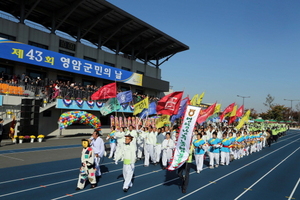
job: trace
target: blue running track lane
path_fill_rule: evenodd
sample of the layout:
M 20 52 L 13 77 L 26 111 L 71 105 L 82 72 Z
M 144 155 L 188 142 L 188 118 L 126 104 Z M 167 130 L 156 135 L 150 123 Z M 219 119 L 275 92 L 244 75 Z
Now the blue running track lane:
M 277 142 L 259 152 L 254 153 L 241 159 L 231 162 L 229 166 L 223 166 L 213 169 L 207 168 L 208 160 L 205 160 L 204 169 L 199 175 L 195 171 L 195 166 L 192 167 L 190 174 L 190 180 L 187 193 L 183 194 L 180 187 L 181 182 L 177 175 L 176 171 L 170 171 L 162 170 L 160 165 L 144 167 L 142 160 L 136 162 L 133 185 L 126 194 L 122 189 L 123 182 L 122 173 L 122 163 L 115 164 L 112 159 L 104 158 L 101 168 L 103 174 L 98 183 L 97 188 L 91 189 L 88 183 L 83 190 L 75 191 L 77 183 L 80 163 L 80 155 L 75 159 L 71 159 L 34 164 L 0 169 L 0 199 L 17 200 L 37 199 L 41 200 L 58 199 L 101 199 L 105 200 L 116 199 L 130 199 L 145 200 L 178 199 L 229 200 L 237 199 L 244 200 L 260 199 L 273 200 L 291 199 L 300 200 L 300 131 L 296 130 L 290 130 L 285 136 L 280 138 Z M 4 151 L 0 151 L 1 155 L 12 153 L 32 152 L 62 148 L 66 148 L 79 147 L 79 145 L 70 145 L 68 146 L 49 147 Z

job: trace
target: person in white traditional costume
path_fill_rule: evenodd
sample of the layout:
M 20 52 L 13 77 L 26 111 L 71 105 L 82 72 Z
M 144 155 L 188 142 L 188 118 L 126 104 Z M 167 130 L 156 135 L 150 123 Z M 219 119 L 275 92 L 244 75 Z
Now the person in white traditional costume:
M 162 161 L 163 169 L 166 169 L 167 165 L 167 162 L 171 162 L 170 161 L 172 157 L 174 148 L 175 148 L 175 144 L 173 140 L 172 140 L 169 132 L 167 132 L 165 136 L 166 138 L 163 140 L 162 145 Z
M 134 138 L 130 135 L 126 135 L 125 138 L 125 143 L 122 147 L 121 151 L 118 152 L 115 157 L 115 164 L 119 163 L 118 162 L 118 160 L 123 160 L 123 179 L 124 177 L 123 190 L 125 192 L 127 192 L 129 188 L 133 186 L 132 179 L 134 173 L 136 158 L 136 145 L 132 143 L 133 139 Z

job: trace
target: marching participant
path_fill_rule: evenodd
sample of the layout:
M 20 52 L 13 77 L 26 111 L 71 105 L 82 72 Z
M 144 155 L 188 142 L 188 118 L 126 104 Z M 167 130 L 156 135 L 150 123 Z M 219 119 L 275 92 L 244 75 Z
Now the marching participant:
M 154 156 L 155 160 L 154 161 L 154 165 L 155 165 L 160 162 L 162 150 L 162 142 L 164 141 L 165 137 L 162 132 L 162 129 L 160 128 L 157 129 L 156 140 L 156 144 L 154 146 Z
M 205 148 L 206 150 L 205 143 L 206 143 L 205 140 L 202 139 L 202 135 L 200 132 L 197 136 L 197 139 L 193 141 L 193 144 L 195 148 L 194 149 L 195 160 L 197 169 L 197 173 L 200 173 L 202 171 L 203 167 L 204 158 Z
M 126 132 L 125 128 L 126 129 L 125 127 L 121 127 L 120 130 L 121 131 L 116 131 L 115 136 L 117 141 L 116 146 L 115 156 L 117 154 L 119 154 L 117 153 L 121 150 L 122 146 L 125 142 L 125 130 Z
M 151 157 L 151 160 L 154 164 L 155 160 L 154 155 L 154 146 L 156 143 L 156 135 L 153 130 L 152 126 L 149 126 L 149 132 L 145 134 L 145 144 L 144 153 L 145 155 L 144 166 L 147 167 L 149 166 L 149 160 Z
M 127 192 L 129 188 L 133 186 L 132 179 L 135 167 L 136 157 L 136 145 L 132 143 L 133 139 L 134 138 L 130 135 L 126 135 L 125 138 L 125 144 L 123 145 L 121 150 L 119 154 L 117 155 L 116 156 L 115 164 L 117 164 L 119 159 L 123 160 L 123 175 L 124 179 L 123 190 L 125 192 Z
M 139 127 L 137 131 L 138 136 L 137 137 L 137 158 L 139 161 L 142 157 L 144 149 L 145 137 L 145 132 L 147 129 L 147 127 L 143 127 L 143 129 L 141 125 L 137 126 Z
M 137 135 L 136 129 L 135 131 L 132 124 L 131 126 L 130 124 L 128 131 L 127 129 L 126 135 L 131 135 L 133 138 L 132 142 L 135 146 L 136 145 Z
M 209 152 L 210 164 L 210 168 L 213 169 L 215 165 L 215 167 L 217 167 L 219 166 L 220 152 L 221 141 L 218 137 L 217 139 L 217 132 L 213 132 L 212 137 L 212 138 L 208 140 L 208 142 L 210 146 Z
M 221 152 L 221 165 L 229 165 L 230 159 L 230 146 L 232 142 L 231 141 L 229 137 L 227 137 L 227 133 L 225 131 L 223 134 L 223 139 L 221 143 L 222 143 Z
M 116 145 L 117 141 L 116 136 L 115 126 L 112 126 L 112 131 L 108 135 L 106 139 L 107 140 L 109 140 L 110 146 L 110 153 L 109 158 L 112 158 L 116 149 Z
M 82 139 L 82 145 L 83 147 L 81 155 L 81 161 L 82 165 L 80 169 L 80 172 L 76 190 L 79 190 L 84 188 L 87 179 L 88 179 L 91 185 L 91 188 L 97 187 L 96 186 L 95 170 L 94 165 L 94 152 L 92 148 L 91 148 L 88 140 L 84 139 Z
M 163 169 L 166 169 L 167 165 L 167 162 L 171 162 L 170 161 L 172 157 L 174 147 L 175 149 L 175 144 L 173 140 L 172 140 L 169 132 L 167 132 L 165 136 L 166 138 L 163 140 L 162 145 L 162 161 Z
M 90 144 L 93 150 L 95 155 L 94 160 L 96 171 L 96 178 L 101 176 L 100 165 L 101 160 L 102 160 L 105 150 L 105 148 L 103 140 L 100 136 L 100 135 L 99 131 L 95 130 L 94 131 L 91 138 L 90 139 Z

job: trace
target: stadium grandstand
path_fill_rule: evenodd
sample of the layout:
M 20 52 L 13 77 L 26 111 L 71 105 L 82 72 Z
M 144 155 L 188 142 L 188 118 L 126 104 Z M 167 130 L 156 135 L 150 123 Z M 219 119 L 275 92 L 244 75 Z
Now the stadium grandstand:
M 32 131 L 28 134 L 60 135 L 57 122 L 63 112 L 74 110 L 84 110 L 99 117 L 103 125 L 109 125 L 109 116 L 100 116 L 99 107 L 86 104 L 76 104 L 76 100 L 86 102 L 91 102 L 91 95 L 102 86 L 117 81 L 117 92 L 131 90 L 134 96 L 132 105 L 149 95 L 151 101 L 157 101 L 165 92 L 169 92 L 170 86 L 168 80 L 161 80 L 161 65 L 177 54 L 190 48 L 186 45 L 123 10 L 104 0 L 21 0 L 0 0 L 0 102 L 1 108 L 0 113 L 8 129 L 13 116 L 16 116 L 18 129 L 21 133 Z M 76 128 L 77 133 L 85 130 L 83 126 L 77 125 L 65 130 L 71 132 Z M 132 111 L 129 107 L 118 112 L 128 116 L 132 115 Z M 65 100 L 73 100 L 72 104 L 68 105 Z

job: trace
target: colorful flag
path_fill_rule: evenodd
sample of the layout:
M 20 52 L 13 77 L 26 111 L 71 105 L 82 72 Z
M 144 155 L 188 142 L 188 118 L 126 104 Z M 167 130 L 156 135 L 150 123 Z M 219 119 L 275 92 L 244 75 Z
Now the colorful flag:
M 200 106 L 202 101 L 205 94 L 205 92 L 204 92 L 200 95 L 199 96 L 197 99 L 196 105 L 199 106 Z
M 192 98 L 190 102 L 190 105 L 196 106 L 198 97 L 198 94 L 195 94 Z
M 190 147 L 192 138 L 192 134 L 194 129 L 197 118 L 201 109 L 202 108 L 188 105 L 184 116 L 183 121 L 178 138 L 175 149 L 173 158 L 171 159 L 171 163 L 169 167 L 168 166 L 168 170 L 172 171 L 178 168 L 183 165 L 188 158 L 189 156 Z
M 236 117 L 241 117 L 243 115 L 244 111 L 244 105 L 240 106 L 241 107 L 237 110 L 236 114 Z
M 100 108 L 100 111 L 103 116 L 107 116 L 106 115 L 116 111 L 120 109 L 121 107 L 117 99 L 115 98 L 110 98 L 105 104 L 104 106 Z
M 234 122 L 236 118 L 237 106 L 238 105 L 235 105 L 232 111 L 229 115 L 230 119 L 229 117 L 229 121 L 228 124 L 230 124 Z
M 235 103 L 230 104 L 228 107 L 226 107 L 220 116 L 220 121 L 222 122 L 224 118 L 225 114 L 229 113 L 233 110 Z
M 113 98 L 117 96 L 116 93 L 116 83 L 114 82 L 115 83 L 111 83 L 106 85 L 102 87 L 97 91 L 91 95 L 91 99 L 94 100 L 106 99 Z
M 249 109 L 242 118 L 239 122 L 239 123 L 236 127 L 237 131 L 238 129 L 239 131 L 240 127 L 241 129 L 245 122 L 247 122 L 249 120 L 250 112 L 251 112 L 250 109 Z
M 149 105 L 149 108 L 148 109 L 144 109 L 139 115 L 139 117 L 143 119 L 150 115 L 156 114 L 156 104 L 155 102 L 151 102 Z
M 200 124 L 206 121 L 208 117 L 212 115 L 214 112 L 216 105 L 216 103 L 215 103 L 209 107 L 205 110 L 204 109 L 204 113 L 198 116 L 197 121 L 198 124 Z
M 156 110 L 157 110 L 157 114 L 168 115 L 173 115 L 177 114 L 177 113 L 179 109 L 180 104 L 183 93 L 182 91 L 178 92 L 174 92 L 170 94 L 165 96 L 159 101 L 158 102 Z
M 168 115 L 163 115 L 161 116 L 160 117 L 156 119 L 156 128 L 160 128 L 164 126 L 166 124 L 170 124 L 169 118 L 171 117 Z
M 221 110 L 221 104 L 217 104 L 216 106 L 213 114 L 219 113 Z
M 117 98 L 120 104 L 127 103 L 132 101 L 132 91 L 131 90 L 127 91 L 121 92 L 117 94 Z
M 189 98 L 187 97 L 185 98 L 182 100 L 181 100 L 179 109 L 177 114 L 176 115 L 172 115 L 171 120 L 171 121 L 173 124 L 175 120 L 183 116 L 184 113 L 189 101 Z
M 142 112 L 142 110 L 149 107 L 149 99 L 147 96 L 146 98 L 139 102 L 135 104 L 134 105 L 134 110 L 133 115 L 137 115 L 138 113 Z

